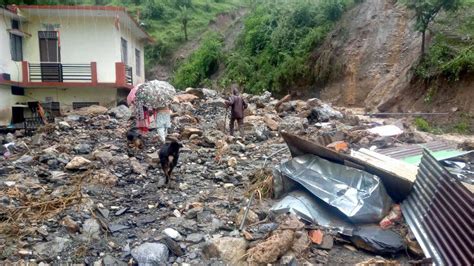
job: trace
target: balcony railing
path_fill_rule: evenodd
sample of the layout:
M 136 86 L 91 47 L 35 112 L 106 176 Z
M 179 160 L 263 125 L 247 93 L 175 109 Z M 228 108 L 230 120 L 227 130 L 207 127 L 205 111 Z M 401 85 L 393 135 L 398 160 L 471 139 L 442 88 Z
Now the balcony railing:
M 30 82 L 92 82 L 92 71 L 91 64 L 73 64 L 51 63 L 29 63 L 29 78 Z
M 125 69 L 126 75 L 125 73 L 126 77 L 126 83 L 130 85 L 133 85 L 133 70 L 131 66 L 126 66 Z

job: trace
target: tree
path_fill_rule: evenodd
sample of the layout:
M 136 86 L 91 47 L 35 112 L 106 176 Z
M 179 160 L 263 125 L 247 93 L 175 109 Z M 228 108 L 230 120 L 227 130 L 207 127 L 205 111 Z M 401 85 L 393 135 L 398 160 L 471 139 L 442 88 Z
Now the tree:
M 461 1 L 462 0 L 407 0 L 407 7 L 415 11 L 416 23 L 416 29 L 422 33 L 422 43 L 421 47 L 422 59 L 425 53 L 425 43 L 426 31 L 429 25 L 435 18 L 440 11 L 444 10 L 449 11 L 457 9 Z
M 179 17 L 181 22 L 185 37 L 185 40 L 188 41 L 188 39 L 187 26 L 190 19 L 188 9 L 186 6 L 181 6 L 180 9 L 180 17 Z

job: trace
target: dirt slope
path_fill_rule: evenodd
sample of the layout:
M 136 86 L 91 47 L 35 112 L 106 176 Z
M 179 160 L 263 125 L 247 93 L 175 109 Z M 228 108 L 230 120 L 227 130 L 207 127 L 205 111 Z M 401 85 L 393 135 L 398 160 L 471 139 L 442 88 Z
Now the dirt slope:
M 242 19 L 247 13 L 249 9 L 241 8 L 233 12 L 219 14 L 214 20 L 210 22 L 207 32 L 216 32 L 222 34 L 224 38 L 225 50 L 229 50 L 232 49 L 236 38 L 242 29 Z M 174 51 L 169 63 L 156 65 L 152 71 L 152 74 L 149 78 L 150 80 L 155 79 L 164 80 L 168 81 L 171 77 L 173 70 L 177 63 L 190 56 L 201 45 L 202 37 L 207 34 L 203 33 L 200 38 L 191 40 L 179 47 Z
M 402 4 L 392 1 L 368 0 L 349 11 L 344 17 L 339 25 L 321 49 L 327 51 L 322 53 L 331 56 L 341 67 L 337 76 L 341 77 L 332 81 L 323 89 L 321 96 L 324 100 L 329 100 L 339 105 L 385 109 L 390 100 L 398 95 L 410 82 L 413 76 L 410 70 L 417 61 L 420 51 L 421 40 L 418 33 L 413 30 L 413 18 Z

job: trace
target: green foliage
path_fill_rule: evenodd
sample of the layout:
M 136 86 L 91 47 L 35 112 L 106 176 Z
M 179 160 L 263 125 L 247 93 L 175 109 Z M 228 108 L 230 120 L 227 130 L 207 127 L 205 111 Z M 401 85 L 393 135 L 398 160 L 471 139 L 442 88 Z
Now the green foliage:
M 184 89 L 187 87 L 196 87 L 200 85 L 213 74 L 217 71 L 219 62 L 222 56 L 222 49 L 223 45 L 222 38 L 216 35 L 208 35 L 205 39 L 199 49 L 194 52 L 185 63 L 179 66 L 173 80 L 173 84 L 179 89 Z
M 417 129 L 421 131 L 428 132 L 432 132 L 433 130 L 433 129 L 427 120 L 423 119 L 425 118 L 418 117 L 417 119 L 416 117 L 414 122 Z
M 433 27 L 434 37 L 432 43 L 425 56 L 416 69 L 416 73 L 419 77 L 429 80 L 438 77 L 444 77 L 452 81 L 458 80 L 462 75 L 474 72 L 474 2 L 465 2 L 458 12 L 446 15 L 445 18 L 435 21 Z
M 303 1 L 291 0 L 283 2 L 272 2 L 254 3 L 253 12 L 245 19 L 245 28 L 238 40 L 237 47 L 226 59 L 226 72 L 220 84 L 227 85 L 233 83 L 237 83 L 244 87 L 246 91 L 254 93 L 266 90 L 277 92 L 298 85 L 303 79 L 312 79 L 313 74 L 309 66 L 308 62 L 311 51 L 321 44 L 334 24 L 353 1 L 344 0 Z
M 470 133 L 470 127 L 469 122 L 465 121 L 459 121 L 454 127 L 455 132 L 456 132 L 460 134 L 466 134 Z
M 415 11 L 416 21 L 416 29 L 421 32 L 424 32 L 437 15 L 441 10 L 448 10 L 446 11 L 455 10 L 459 6 L 462 1 L 460 0 L 406 0 L 407 7 Z

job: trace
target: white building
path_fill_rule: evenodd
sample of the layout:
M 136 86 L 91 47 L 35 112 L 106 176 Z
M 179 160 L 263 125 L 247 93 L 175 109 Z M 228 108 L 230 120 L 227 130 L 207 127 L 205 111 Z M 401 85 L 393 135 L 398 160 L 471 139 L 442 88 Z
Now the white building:
M 144 82 L 144 44 L 152 39 L 123 8 L 107 6 L 13 6 L 8 9 L 0 9 L 0 126 L 6 126 L 21 122 L 38 101 L 47 110 L 54 112 L 65 112 L 69 110 L 94 104 L 110 106 L 125 98 L 129 91 L 134 85 Z

